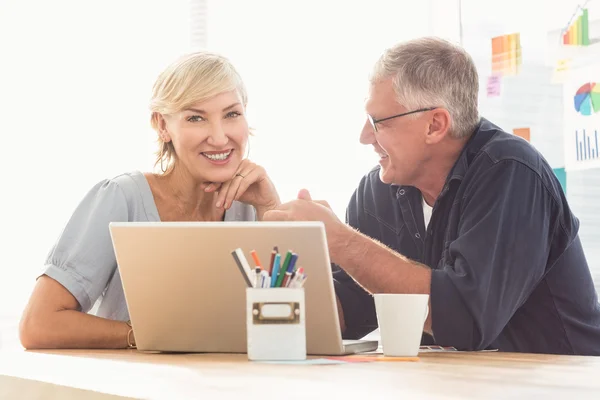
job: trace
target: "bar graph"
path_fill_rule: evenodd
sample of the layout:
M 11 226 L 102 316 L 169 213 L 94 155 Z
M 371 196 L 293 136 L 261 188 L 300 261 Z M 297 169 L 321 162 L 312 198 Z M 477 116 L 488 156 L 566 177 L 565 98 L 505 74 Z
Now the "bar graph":
M 589 33 L 589 22 L 588 9 L 581 9 L 581 14 L 575 18 L 563 34 L 563 44 L 566 45 L 582 46 L 586 46 L 590 44 Z
M 522 64 L 522 51 L 520 39 L 520 33 L 514 33 L 510 34 L 491 38 L 492 52 L 492 71 L 493 75 L 516 75 L 520 72 L 520 68 Z
M 599 130 L 595 130 L 593 135 L 587 133 L 585 129 L 581 130 L 582 131 L 577 130 L 575 131 L 576 147 L 576 161 L 582 161 L 599 159 L 598 131 Z

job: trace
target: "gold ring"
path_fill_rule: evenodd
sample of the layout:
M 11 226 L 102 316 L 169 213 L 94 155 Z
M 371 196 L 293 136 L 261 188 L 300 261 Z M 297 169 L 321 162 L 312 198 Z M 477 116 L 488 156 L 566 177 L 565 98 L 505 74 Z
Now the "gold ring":
M 245 176 L 240 173 L 236 173 L 236 176 L 241 176 L 239 177 L 245 178 Z

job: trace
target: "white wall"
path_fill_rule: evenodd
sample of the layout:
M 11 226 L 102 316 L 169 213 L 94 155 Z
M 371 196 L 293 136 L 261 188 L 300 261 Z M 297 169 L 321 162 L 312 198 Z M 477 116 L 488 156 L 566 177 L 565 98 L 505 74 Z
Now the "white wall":
M 429 2 L 398 1 L 394 2 L 379 0 L 354 2 L 305 0 L 300 2 L 221 0 L 208 1 L 209 14 L 208 43 L 210 48 L 228 55 L 240 70 L 249 90 L 249 116 L 257 134 L 251 143 L 251 158 L 265 166 L 277 186 L 284 201 L 294 199 L 299 188 L 306 187 L 318 198 L 327 199 L 339 216 L 343 218 L 348 201 L 360 178 L 378 162 L 372 149 L 359 144 L 358 138 L 366 117 L 363 106 L 367 87 L 367 75 L 382 49 L 398 41 L 428 34 L 430 30 Z
M 11 315 L 12 320 L 21 310 L 36 276 L 40 272 L 47 253 L 73 209 L 87 190 L 99 180 L 131 169 L 151 169 L 154 147 L 147 108 L 152 82 L 164 65 L 189 47 L 189 5 L 187 0 L 151 2 L 139 0 L 94 2 L 73 0 L 1 0 L 0 5 L 0 110 L 3 151 L 0 208 L 2 215 L 3 238 L 0 242 L 0 315 Z

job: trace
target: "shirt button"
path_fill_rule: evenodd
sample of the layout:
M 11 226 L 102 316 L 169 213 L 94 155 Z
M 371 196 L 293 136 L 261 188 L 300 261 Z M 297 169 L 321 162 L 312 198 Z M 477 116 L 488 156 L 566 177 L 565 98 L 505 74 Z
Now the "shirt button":
M 419 239 L 421 237 L 419 233 L 417 233 L 416 232 L 415 237 Z
M 400 195 L 404 195 L 405 194 L 405 190 L 404 189 L 400 189 L 399 193 Z

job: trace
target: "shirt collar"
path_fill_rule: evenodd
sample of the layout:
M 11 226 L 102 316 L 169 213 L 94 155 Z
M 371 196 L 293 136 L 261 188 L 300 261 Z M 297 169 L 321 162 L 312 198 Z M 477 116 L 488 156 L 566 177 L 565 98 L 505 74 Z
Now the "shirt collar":
M 447 183 L 453 180 L 462 180 L 466 174 L 468 169 L 476 155 L 479 154 L 484 146 L 500 129 L 484 118 L 481 118 L 475 130 L 463 148 L 458 158 L 450 172 L 447 179 Z
M 479 154 L 483 147 L 500 129 L 485 118 L 481 118 L 475 129 L 463 148 L 458 158 L 447 177 L 445 187 L 453 180 L 462 180 L 466 174 L 469 167 L 476 155 Z M 409 186 L 397 185 L 393 184 L 391 185 L 397 196 L 400 190 L 403 189 L 412 192 L 413 190 L 418 192 L 418 189 Z

